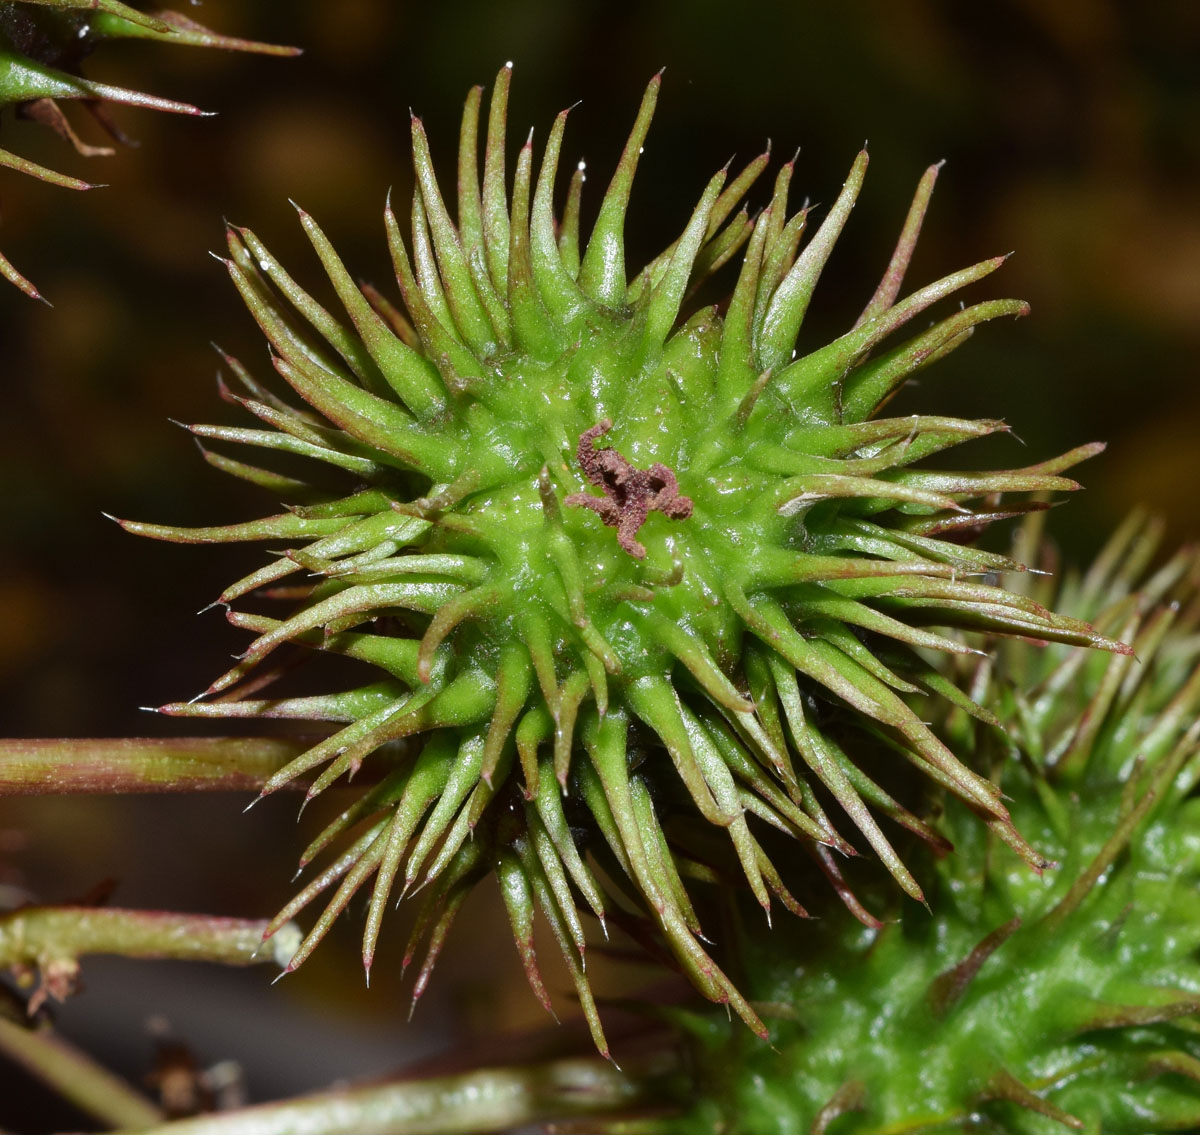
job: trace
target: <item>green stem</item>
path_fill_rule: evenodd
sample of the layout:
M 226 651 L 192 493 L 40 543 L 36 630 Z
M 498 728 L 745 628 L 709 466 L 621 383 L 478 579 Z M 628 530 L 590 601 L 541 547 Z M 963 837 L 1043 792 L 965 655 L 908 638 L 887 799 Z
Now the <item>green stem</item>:
M 637 1080 L 600 1059 L 572 1059 L 523 1068 L 482 1070 L 458 1076 L 339 1090 L 228 1113 L 201 1116 L 156 1126 L 144 1135 L 306 1135 L 480 1135 L 516 1126 L 583 1114 L 592 1115 L 627 1108 L 639 1102 L 644 1090 Z
M 97 1063 L 46 1027 L 29 1028 L 0 1017 L 0 1052 L 83 1111 L 110 1127 L 139 1130 L 161 1124 L 164 1118 L 161 1111 L 121 1079 Z
M 285 926 L 264 945 L 263 936 L 268 924 L 266 920 L 250 920 L 166 912 L 71 906 L 30 906 L 0 916 L 0 967 L 38 966 L 44 972 L 55 963 L 72 962 L 84 954 L 114 954 L 133 958 L 207 961 L 236 966 L 268 961 L 285 966 L 298 943 L 299 931 Z
M 0 743 L 0 795 L 52 795 L 94 793 L 137 793 L 199 791 L 242 791 L 259 789 L 269 777 L 310 746 L 311 740 L 284 738 L 191 738 L 165 739 L 91 739 L 5 740 Z

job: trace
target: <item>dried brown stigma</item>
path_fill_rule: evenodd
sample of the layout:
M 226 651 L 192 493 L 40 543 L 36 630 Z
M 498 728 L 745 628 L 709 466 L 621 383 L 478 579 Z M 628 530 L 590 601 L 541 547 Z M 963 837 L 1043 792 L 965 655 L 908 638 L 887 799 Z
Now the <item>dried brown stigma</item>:
M 565 505 L 589 508 L 596 512 L 604 524 L 618 529 L 618 542 L 622 549 L 639 560 L 645 557 L 646 549 L 635 537 L 651 511 L 658 511 L 672 519 L 687 519 L 692 513 L 693 501 L 680 493 L 676 474 L 662 463 L 654 463 L 646 470 L 639 470 L 613 448 L 596 449 L 593 442 L 613 427 L 612 419 L 605 418 L 579 436 L 577 458 L 584 475 L 604 492 L 604 497 L 596 497 L 584 492 L 570 494 L 565 500 Z

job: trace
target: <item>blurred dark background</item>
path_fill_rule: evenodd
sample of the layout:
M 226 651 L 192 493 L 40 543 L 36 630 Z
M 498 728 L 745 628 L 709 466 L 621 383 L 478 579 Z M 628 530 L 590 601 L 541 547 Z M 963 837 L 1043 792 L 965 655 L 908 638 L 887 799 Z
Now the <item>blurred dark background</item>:
M 844 3 L 665 0 L 633 5 L 517 0 L 416 5 L 394 0 L 209 0 L 191 14 L 220 30 L 304 47 L 300 60 L 260 59 L 131 42 L 104 46 L 89 63 L 90 76 L 187 100 L 220 113 L 209 120 L 120 111 L 139 147 L 89 161 L 34 124 L 5 119 L 0 145 L 109 187 L 77 195 L 5 172 L 0 186 L 0 246 L 56 306 L 51 309 L 0 289 L 0 721 L 9 736 L 132 735 L 179 729 L 135 709 L 197 693 L 243 643 L 215 612 L 190 614 L 257 561 L 254 548 L 193 549 L 136 541 L 100 513 L 187 524 L 249 518 L 267 503 L 208 468 L 173 420 L 235 421 L 216 396 L 210 339 L 254 362 L 265 358 L 259 336 L 210 250 L 222 247 L 221 216 L 251 227 L 320 296 L 319 272 L 287 197 L 314 213 L 355 273 L 384 284 L 389 275 L 381 218 L 385 190 L 409 194 L 408 107 L 423 116 L 448 187 L 464 92 L 515 61 L 510 141 L 575 101 L 564 158 L 587 157 L 594 208 L 647 78 L 665 64 L 665 87 L 636 186 L 629 231 L 633 267 L 676 236 L 707 177 L 732 154 L 749 160 L 769 137 L 780 160 L 801 146 L 793 193 L 830 203 L 864 137 L 872 155 L 866 187 L 820 289 L 805 334 L 815 342 L 848 326 L 875 287 L 923 167 L 946 159 L 909 281 L 912 287 L 1009 248 L 1018 254 L 968 299 L 1011 294 L 1032 302 L 1031 319 L 990 325 L 904 397 L 907 408 L 1007 419 L 1020 439 L 994 439 L 963 461 L 1020 465 L 1099 437 L 1111 448 L 1078 472 L 1088 489 L 1055 513 L 1051 529 L 1073 558 L 1087 557 L 1129 507 L 1143 502 L 1166 517 L 1170 542 L 1199 536 L 1197 429 L 1200 425 L 1200 6 L 1191 1 L 1018 0 L 966 5 L 944 0 Z M 236 821 L 236 800 L 0 801 L 0 883 L 49 900 L 69 899 L 107 874 L 122 878 L 116 901 L 260 916 L 281 904 L 298 844 L 289 803 Z M 520 978 L 497 910 L 478 914 L 480 933 L 452 950 L 416 1027 L 405 1028 L 396 987 L 361 993 L 351 927 L 270 1000 L 261 973 L 203 977 L 166 1010 L 183 1033 L 187 1006 L 216 986 L 304 1041 L 284 1058 L 266 1037 L 219 1042 L 220 1018 L 191 1028 L 206 1061 L 230 1055 L 254 1065 L 253 1094 L 268 1095 L 358 1072 L 382 1072 L 408 1049 L 441 1043 L 451 1030 L 506 1027 L 537 1020 L 532 1000 L 504 982 Z M 150 1051 L 140 1023 L 177 986 L 164 966 L 132 1003 L 125 969 L 88 967 L 93 989 L 63 1017 L 82 1039 L 132 1069 Z

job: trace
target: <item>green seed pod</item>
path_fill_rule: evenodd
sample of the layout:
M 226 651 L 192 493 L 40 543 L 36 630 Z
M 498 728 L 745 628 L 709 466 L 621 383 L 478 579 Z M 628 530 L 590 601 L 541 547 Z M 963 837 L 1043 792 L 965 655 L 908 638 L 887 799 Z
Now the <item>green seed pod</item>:
M 583 164 L 574 171 L 561 220 L 553 205 L 567 112 L 555 119 L 535 179 L 532 140 L 521 146 L 510 190 L 506 170 L 507 66 L 495 82 L 479 174 L 480 89 L 468 95 L 459 150 L 456 220 L 440 190 L 421 121 L 411 121 L 417 183 L 409 219 L 384 210 L 401 305 L 359 284 L 311 215 L 299 216 L 342 310 L 330 310 L 302 288 L 249 229 L 229 228 L 227 271 L 268 340 L 282 396 L 227 357 L 237 388 L 222 391 L 261 420 L 261 427 L 191 426 L 203 443 L 235 443 L 322 462 L 343 479 L 340 492 L 205 448 L 211 463 L 286 500 L 286 510 L 249 523 L 198 529 L 124 522 L 129 531 L 180 542 L 268 541 L 281 551 L 219 596 L 227 607 L 254 593 L 284 601 L 278 618 L 230 611 L 230 619 L 256 636 L 238 663 L 194 702 L 163 707 L 176 716 L 312 718 L 341 726 L 269 781 L 265 793 L 307 776 L 309 799 L 371 761 L 380 779 L 311 844 L 304 862 L 338 845 L 334 860 L 279 914 L 280 925 L 330 888 L 334 894 L 292 963 L 300 965 L 354 895 L 372 880 L 363 958 L 369 968 L 389 896 L 424 888 L 424 906 L 407 957 L 429 938 L 418 993 L 464 894 L 485 874 L 497 872 L 532 985 L 544 997 L 530 934 L 535 909 L 555 931 L 600 1048 L 607 1051 L 584 971 L 584 915 L 613 920 L 673 958 L 707 997 L 730 1005 L 759 1034 L 764 1024 L 707 952 L 685 879 L 721 877 L 691 850 L 685 827 L 721 831 L 744 882 L 768 912 L 773 898 L 802 914 L 760 841 L 769 827 L 792 835 L 853 905 L 832 853 L 855 854 L 844 818 L 912 899 L 924 896 L 880 820 L 913 830 L 939 849 L 946 842 L 863 769 L 858 750 L 883 734 L 903 760 L 960 800 L 1037 871 L 1045 861 L 1016 830 L 998 787 L 945 746 L 905 698 L 946 685 L 922 651 L 974 652 L 929 623 L 1127 652 L 1119 642 L 993 581 L 1021 564 L 959 542 L 993 520 L 1046 506 L 1009 495 L 1073 490 L 1063 471 L 1099 450 L 1091 445 L 1029 468 L 987 473 L 923 471 L 922 458 L 1005 428 L 999 421 L 873 416 L 910 375 L 962 344 L 980 322 L 1027 311 L 1020 300 L 981 301 L 895 343 L 902 326 L 1002 264 L 991 258 L 899 298 L 937 170 L 923 177 L 886 273 L 855 326 L 828 345 L 797 355 L 794 345 L 815 286 L 862 185 L 868 155 L 860 153 L 839 196 L 805 243 L 809 209 L 787 216 L 787 165 L 768 207 L 751 219 L 743 200 L 768 158 L 713 176 L 680 236 L 630 281 L 622 236 L 632 182 L 659 90 L 653 78 L 586 243 L 578 233 Z M 334 696 L 290 698 L 266 689 L 284 648 L 332 650 L 377 667 L 369 684 Z M 739 252 L 742 261 L 728 304 L 696 308 L 695 288 Z

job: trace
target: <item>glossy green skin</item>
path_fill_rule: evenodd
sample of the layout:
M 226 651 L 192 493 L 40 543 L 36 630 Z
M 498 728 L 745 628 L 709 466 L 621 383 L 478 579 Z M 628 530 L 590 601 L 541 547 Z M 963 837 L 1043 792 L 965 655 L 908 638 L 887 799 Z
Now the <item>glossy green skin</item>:
M 740 654 L 742 624 L 723 597 L 725 583 L 732 578 L 749 587 L 755 579 L 756 550 L 786 547 L 803 531 L 799 520 L 780 516 L 773 503 L 779 478 L 745 461 L 712 396 L 722 321 L 707 308 L 669 343 L 664 359 L 641 361 L 642 375 L 632 390 L 625 377 L 634 366 L 599 328 L 583 334 L 585 345 L 557 363 L 529 374 L 529 367 L 500 368 L 506 388 L 482 439 L 472 436 L 464 447 L 461 469 L 505 469 L 509 482 L 471 495 L 463 511 L 503 536 L 488 543 L 489 581 L 502 587 L 504 612 L 479 623 L 478 636 L 492 654 L 513 635 L 506 615 L 535 607 L 565 633 L 570 624 L 567 596 L 556 571 L 537 478 L 544 462 L 558 484 L 560 498 L 580 490 L 599 497 L 601 492 L 580 475 L 574 452 L 580 434 L 607 416 L 616 423 L 603 440 L 641 469 L 659 461 L 676 472 L 682 493 L 694 501 L 694 515 L 681 522 L 651 511 L 637 538 L 647 547 L 647 559 L 638 562 L 618 545 L 615 532 L 590 511 L 577 507 L 562 509 L 563 531 L 575 550 L 588 596 L 588 616 L 620 656 L 619 684 L 670 671 L 675 663 L 643 616 L 652 611 L 699 636 L 722 666 L 732 670 Z M 681 580 L 642 603 L 627 596 L 657 576 L 670 576 L 677 560 L 685 565 Z M 448 534 L 434 539 L 440 549 L 478 553 L 478 542 Z M 688 393 L 679 377 L 680 365 L 687 366 Z
M 545 464 L 557 482 L 560 500 L 571 492 L 601 493 L 581 475 L 573 455 L 579 435 L 607 415 L 618 422 L 603 440 L 642 468 L 659 461 L 677 472 L 682 493 L 691 497 L 696 507 L 688 521 L 674 521 L 652 511 L 638 534 L 648 553 L 640 562 L 621 549 L 614 534 L 594 513 L 578 507 L 562 509 L 562 530 L 575 550 L 588 594 L 588 616 L 621 657 L 620 683 L 668 672 L 675 663 L 641 616 L 651 610 L 700 636 L 723 666 L 733 668 L 740 650 L 741 623 L 722 597 L 724 582 L 734 578 L 749 586 L 755 577 L 756 549 L 786 547 L 801 524 L 778 514 L 772 500 L 778 479 L 717 448 L 708 451 L 709 467 L 693 465 L 697 447 L 707 439 L 693 428 L 701 407 L 684 401 L 671 375 L 680 350 L 695 345 L 691 379 L 712 381 L 717 354 L 701 352 L 705 341 L 720 340 L 720 320 L 709 311 L 671 343 L 676 354 L 656 365 L 646 362 L 639 395 L 654 404 L 646 417 L 637 418 L 622 377 L 629 365 L 596 330 L 593 349 L 582 348 L 552 365 L 533 368 L 522 359 L 510 367 L 497 362 L 498 380 L 507 388 L 484 415 L 465 415 L 460 433 L 452 474 L 473 471 L 501 482 L 472 494 L 463 502 L 462 513 L 485 526 L 489 540 L 452 532 L 433 532 L 420 546 L 421 552 L 481 556 L 487 582 L 500 588 L 494 610 L 460 630 L 458 655 L 485 673 L 493 673 L 499 649 L 514 636 L 512 618 L 534 608 L 562 633 L 557 650 L 569 649 L 571 617 L 563 584 L 557 573 L 537 477 Z M 681 580 L 642 603 L 627 597 L 630 591 L 657 577 L 670 576 L 678 559 L 687 564 Z M 584 399 L 576 391 L 590 386 L 597 396 Z

